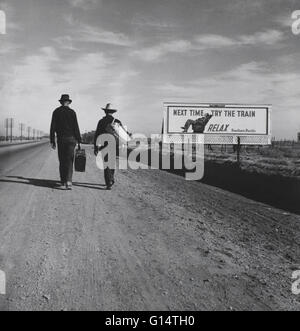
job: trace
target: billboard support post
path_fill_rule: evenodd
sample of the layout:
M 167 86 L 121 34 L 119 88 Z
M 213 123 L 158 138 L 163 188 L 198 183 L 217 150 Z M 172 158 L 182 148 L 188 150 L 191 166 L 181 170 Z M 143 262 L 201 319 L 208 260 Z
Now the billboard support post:
M 240 154 L 241 150 L 241 139 L 239 136 L 237 139 L 238 143 L 237 146 L 237 163 L 239 167 L 241 164 Z

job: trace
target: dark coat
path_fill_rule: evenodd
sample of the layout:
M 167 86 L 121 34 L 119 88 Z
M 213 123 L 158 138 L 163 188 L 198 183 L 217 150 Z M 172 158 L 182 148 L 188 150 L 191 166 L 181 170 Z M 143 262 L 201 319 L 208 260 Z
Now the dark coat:
M 71 137 L 75 138 L 78 143 L 81 143 L 81 136 L 76 114 L 75 111 L 68 107 L 62 106 L 58 108 L 53 112 L 50 133 L 50 139 L 52 144 L 56 143 L 55 142 L 55 133 L 57 136 L 58 140 L 65 137 L 69 138 Z

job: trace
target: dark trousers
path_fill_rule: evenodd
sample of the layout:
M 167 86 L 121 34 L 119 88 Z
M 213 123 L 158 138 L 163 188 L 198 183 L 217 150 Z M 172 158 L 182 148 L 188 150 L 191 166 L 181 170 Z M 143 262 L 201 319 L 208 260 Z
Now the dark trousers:
M 104 170 L 104 175 L 106 186 L 112 186 L 115 182 L 115 168 L 113 169 L 106 167 Z M 106 146 L 102 146 L 104 147 L 100 147 L 99 152 L 103 153 L 102 154 L 103 163 L 108 162 L 108 155 L 102 152 L 103 150 Z
M 76 145 L 76 139 L 72 137 L 64 137 L 59 139 L 58 140 L 58 154 L 60 165 L 60 169 L 59 167 L 60 172 L 61 182 L 64 183 L 68 182 L 72 182 L 73 173 L 74 157 L 74 153 Z
M 106 168 L 104 171 L 105 180 L 106 186 L 110 186 L 114 184 L 115 180 L 114 176 L 115 174 L 115 169 Z

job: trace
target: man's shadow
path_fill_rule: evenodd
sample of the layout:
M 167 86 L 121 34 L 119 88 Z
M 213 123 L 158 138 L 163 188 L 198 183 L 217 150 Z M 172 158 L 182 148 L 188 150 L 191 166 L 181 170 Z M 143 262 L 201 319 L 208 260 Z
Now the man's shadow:
M 7 176 L 8 179 L 0 179 L 0 183 L 13 183 L 18 184 L 29 185 L 38 187 L 54 189 L 58 190 L 62 190 L 61 185 L 62 184 L 58 181 L 45 179 L 27 178 L 18 176 Z M 105 190 L 105 185 L 99 184 L 85 183 L 81 183 L 75 182 L 74 181 L 73 186 L 92 189 L 101 190 Z

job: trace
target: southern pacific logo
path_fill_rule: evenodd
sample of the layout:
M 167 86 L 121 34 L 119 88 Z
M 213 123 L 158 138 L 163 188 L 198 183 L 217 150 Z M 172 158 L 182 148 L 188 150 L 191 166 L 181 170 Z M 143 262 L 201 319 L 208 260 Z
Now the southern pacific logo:
M 4 34 L 2 35 L 6 34 L 6 15 L 4 11 L 0 10 L 0 34 Z

